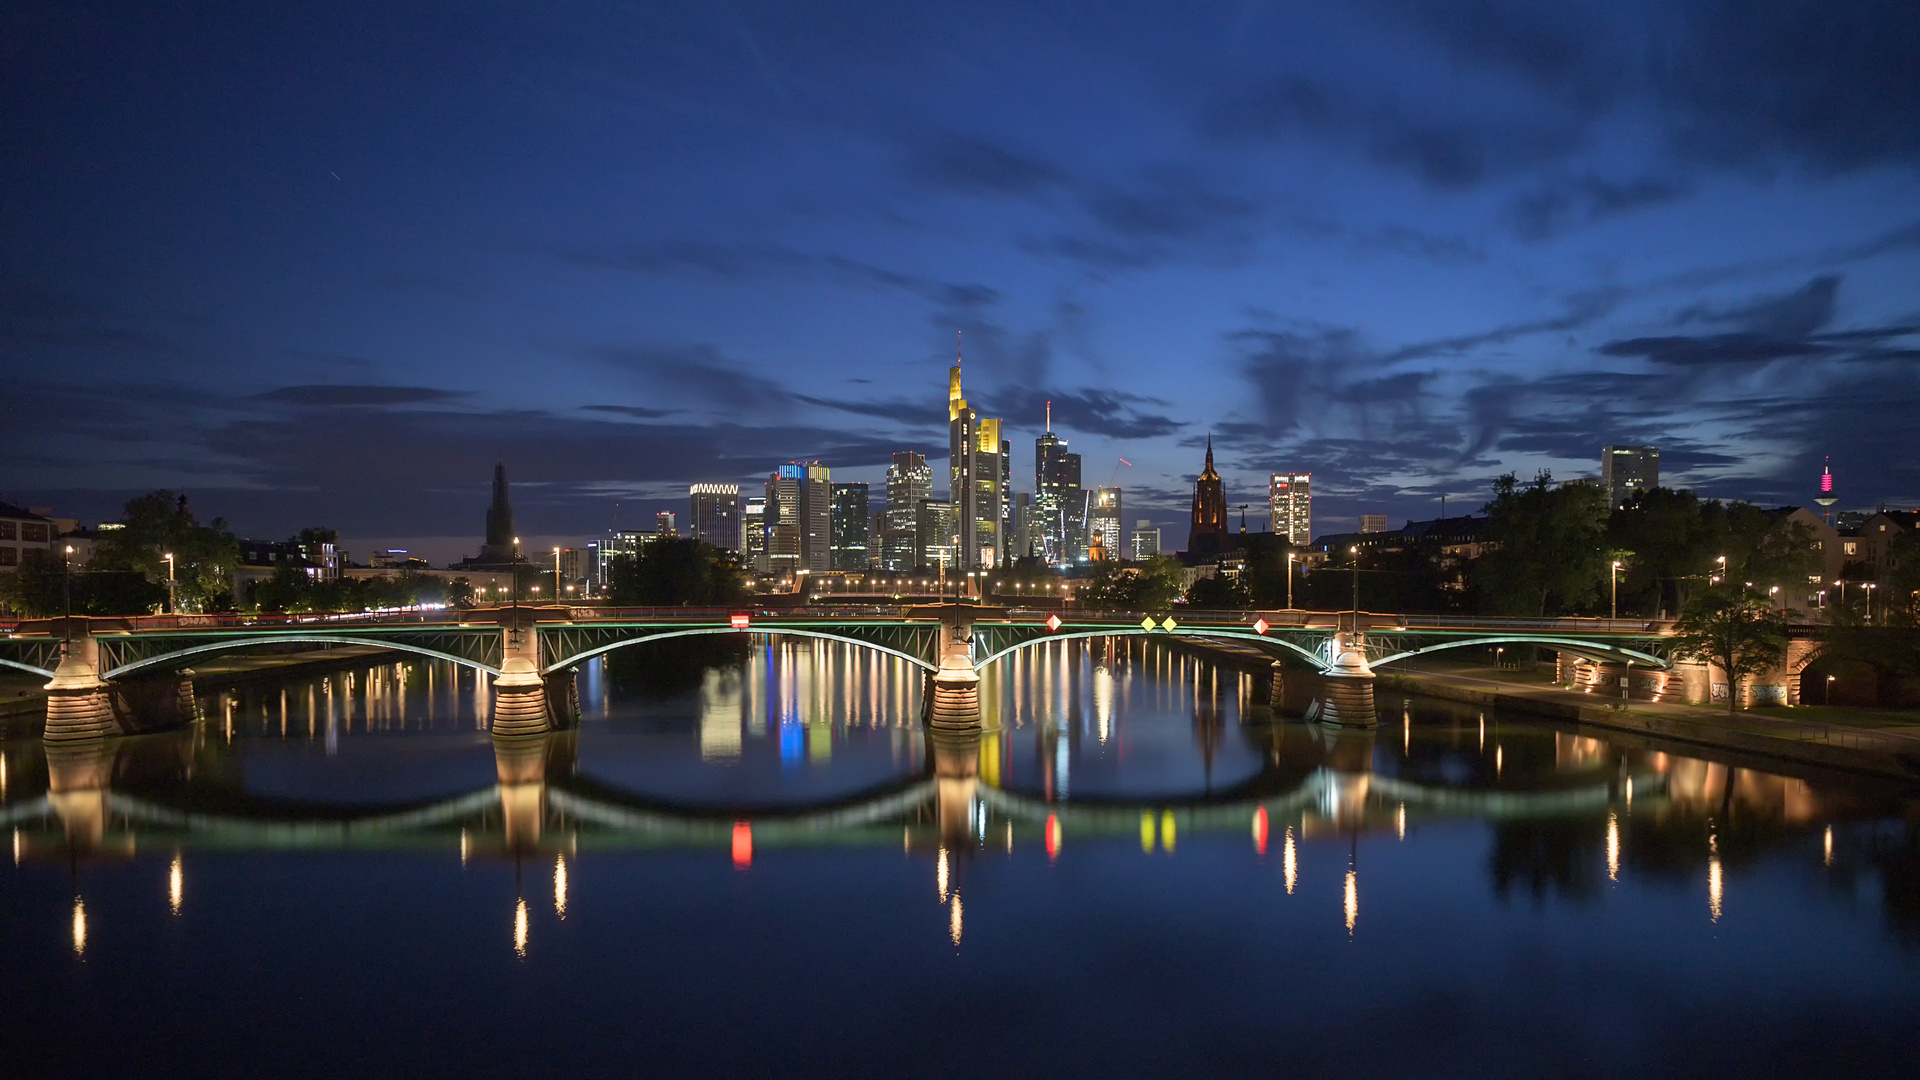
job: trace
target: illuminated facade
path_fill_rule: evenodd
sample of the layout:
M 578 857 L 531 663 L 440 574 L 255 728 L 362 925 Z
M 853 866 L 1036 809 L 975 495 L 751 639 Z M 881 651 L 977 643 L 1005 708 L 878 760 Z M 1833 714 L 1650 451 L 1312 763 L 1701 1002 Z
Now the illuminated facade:
M 1122 518 L 1122 493 L 1120 487 L 1100 487 L 1093 490 L 1090 502 L 1087 523 L 1089 546 L 1097 536 L 1109 560 L 1125 558 Z
M 767 500 L 763 497 L 748 497 L 743 502 L 741 514 L 742 550 L 747 566 L 756 572 L 763 573 L 771 572 L 767 548 L 766 515 Z
M 923 499 L 916 505 L 915 566 L 933 569 L 954 567 L 955 561 L 952 540 L 955 533 L 953 506 L 949 501 Z
M 1604 449 L 1601 461 L 1601 483 L 1609 493 L 1610 507 L 1619 509 L 1636 494 L 1659 486 L 1660 450 L 1655 446 L 1609 446 Z
M 1286 536 L 1288 543 L 1296 547 L 1307 547 L 1312 541 L 1311 487 L 1311 473 L 1273 473 L 1270 477 L 1269 503 L 1272 532 Z
M 1081 486 L 1081 455 L 1067 451 L 1068 442 L 1051 432 L 1049 411 L 1048 431 L 1036 440 L 1036 482 L 1033 517 L 1034 547 L 1049 564 L 1080 562 L 1085 553 L 1085 515 L 1086 497 Z
M 1000 420 L 980 417 L 961 395 L 961 370 L 958 359 L 950 371 L 949 404 L 950 426 L 950 502 L 953 508 L 953 547 L 959 569 L 993 568 L 999 565 L 1002 552 L 1002 477 Z
M 1222 480 L 1216 471 L 1209 436 L 1203 471 L 1196 480 L 1190 519 L 1190 530 L 1187 551 L 1195 555 L 1219 553 L 1228 547 L 1227 517 Z
M 918 565 L 916 539 L 918 503 L 932 497 L 932 473 L 924 455 L 911 451 L 894 452 L 887 472 L 886 489 L 885 529 L 880 539 L 882 569 L 900 572 L 911 571 Z
M 1132 534 L 1132 556 L 1136 561 L 1159 556 L 1161 549 L 1160 530 L 1148 519 L 1139 519 Z
M 690 488 L 690 532 L 693 537 L 716 548 L 731 551 L 741 551 L 740 491 L 738 485 L 696 484 Z

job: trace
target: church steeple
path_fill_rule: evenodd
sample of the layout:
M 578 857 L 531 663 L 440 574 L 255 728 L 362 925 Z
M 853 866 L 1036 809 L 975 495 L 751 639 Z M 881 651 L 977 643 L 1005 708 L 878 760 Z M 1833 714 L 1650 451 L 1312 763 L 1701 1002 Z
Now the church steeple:
M 1205 462 L 1200 479 L 1205 480 L 1218 480 L 1219 476 L 1215 470 L 1210 433 L 1207 438 Z

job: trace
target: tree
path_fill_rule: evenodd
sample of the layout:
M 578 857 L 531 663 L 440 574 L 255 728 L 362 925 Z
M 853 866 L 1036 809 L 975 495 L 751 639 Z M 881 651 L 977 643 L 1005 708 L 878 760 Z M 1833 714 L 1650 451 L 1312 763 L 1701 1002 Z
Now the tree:
M 608 597 L 617 605 L 668 606 L 722 606 L 744 602 L 747 594 L 739 564 L 719 550 L 694 538 L 655 537 L 643 544 L 637 555 L 616 557 L 609 565 Z
M 1476 567 L 1474 585 L 1482 607 L 1494 613 L 1545 615 L 1550 609 L 1572 612 L 1598 600 L 1607 570 L 1605 535 L 1608 496 L 1597 484 L 1580 479 L 1554 486 L 1549 472 L 1540 471 L 1532 483 L 1522 487 L 1511 472 L 1494 482 L 1495 497 L 1484 509 L 1488 516 L 1486 536 L 1491 548 Z
M 1250 607 L 1252 601 L 1248 591 L 1236 577 L 1218 573 L 1213 576 L 1198 578 L 1187 591 L 1186 602 L 1194 608 L 1205 610 L 1220 610 Z
M 1738 708 L 1742 678 L 1772 670 L 1783 658 L 1789 641 L 1785 615 L 1772 609 L 1768 600 L 1724 583 L 1696 594 L 1685 607 L 1675 625 L 1675 647 L 1679 655 L 1720 666 L 1728 675 L 1728 709 L 1730 717 Z
M 177 607 L 193 610 L 209 610 L 227 599 L 239 557 L 239 544 L 221 518 L 202 526 L 193 515 L 184 496 L 162 489 L 126 502 L 120 527 L 101 530 L 91 569 L 100 572 L 137 572 L 162 585 L 163 599 L 170 566 L 164 555 L 172 554 L 173 593 Z M 146 610 L 103 612 L 103 614 L 143 614 Z
M 1171 557 L 1157 556 L 1136 563 L 1124 564 L 1109 561 L 1095 564 L 1090 577 L 1079 587 L 1077 595 L 1082 607 L 1098 610 L 1164 613 L 1181 594 L 1183 577 L 1181 565 Z

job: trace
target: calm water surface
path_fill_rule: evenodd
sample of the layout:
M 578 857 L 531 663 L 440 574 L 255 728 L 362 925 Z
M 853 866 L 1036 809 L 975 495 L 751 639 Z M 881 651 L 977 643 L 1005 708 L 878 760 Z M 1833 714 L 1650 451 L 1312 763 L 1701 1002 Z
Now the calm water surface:
M 1793 777 L 1440 702 L 1383 698 L 1378 732 L 1351 736 L 1268 714 L 1264 681 L 1166 652 L 1066 643 L 1010 660 L 982 690 L 989 731 L 979 741 L 932 739 L 919 727 L 920 677 L 892 659 L 823 642 L 757 645 L 741 663 L 583 671 L 580 727 L 526 745 L 495 747 L 472 675 L 429 664 L 389 664 L 209 697 L 197 728 L 50 756 L 35 739 L 0 744 L 0 808 L 13 850 L 0 872 L 7 1075 L 1012 1075 L 1907 1076 L 1920 1061 L 1920 807 L 1909 790 L 1814 772 Z

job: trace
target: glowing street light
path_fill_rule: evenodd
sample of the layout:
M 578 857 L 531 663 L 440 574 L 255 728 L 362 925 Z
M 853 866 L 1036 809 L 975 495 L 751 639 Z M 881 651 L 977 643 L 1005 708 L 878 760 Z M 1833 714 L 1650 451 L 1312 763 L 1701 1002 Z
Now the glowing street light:
M 1290 611 L 1294 609 L 1293 590 L 1293 570 L 1296 554 L 1290 551 L 1287 556 L 1287 609 Z
M 168 614 L 174 614 L 177 610 L 175 595 L 175 556 L 171 553 L 164 553 L 163 558 L 168 564 Z
M 1610 618 L 1618 620 L 1617 609 L 1618 575 L 1623 563 L 1616 560 L 1611 563 L 1612 570 L 1611 575 L 1612 596 L 1610 608 Z

